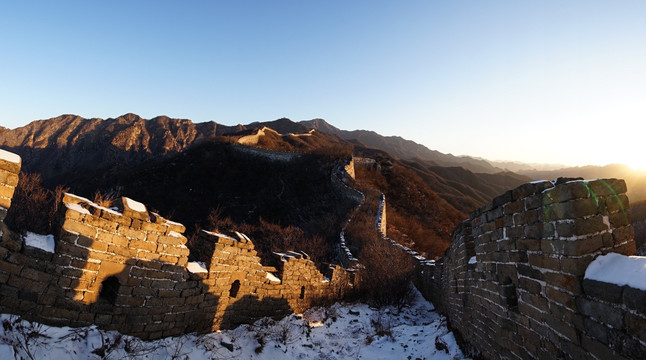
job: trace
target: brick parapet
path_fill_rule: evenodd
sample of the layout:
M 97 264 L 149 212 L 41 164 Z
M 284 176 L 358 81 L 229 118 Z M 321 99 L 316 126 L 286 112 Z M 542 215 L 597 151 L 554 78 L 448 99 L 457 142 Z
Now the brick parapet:
M 10 208 L 12 199 L 19 180 L 19 174 L 22 163 L 21 158 L 17 155 L 0 149 L 0 221 L 3 221 L 6 216 L 8 209 Z
M 621 180 L 607 179 L 594 181 L 566 180 L 530 183 L 505 193 L 471 214 L 470 218 L 455 230 L 450 247 L 443 258 L 425 271 L 434 273 L 429 281 L 428 274 L 422 281 L 423 292 L 445 313 L 452 327 L 462 335 L 470 352 L 488 358 L 552 358 L 556 355 L 565 358 L 582 358 L 588 356 L 601 359 L 609 355 L 631 357 L 638 351 L 646 352 L 646 334 L 636 330 L 637 324 L 644 324 L 644 310 L 625 309 L 624 299 L 616 307 L 624 320 L 613 334 L 614 344 L 604 335 L 609 333 L 592 320 L 589 309 L 610 309 L 603 300 L 585 293 L 583 277 L 587 267 L 597 256 L 613 252 L 631 256 L 635 250 L 625 183 Z M 626 317 L 630 317 L 632 328 L 625 327 Z M 617 343 L 631 343 L 622 348 Z
M 453 232 L 451 245 L 441 259 L 430 261 L 385 237 L 397 251 L 403 251 L 413 259 L 416 269 L 415 284 L 425 297 L 433 302 L 437 309 L 445 314 L 450 325 L 462 337 L 465 352 L 487 358 L 518 358 L 522 359 L 583 358 L 607 359 L 614 358 L 642 358 L 646 352 L 646 291 L 633 288 L 583 279 L 587 267 L 598 256 L 610 253 L 632 255 L 635 250 L 629 205 L 624 181 L 615 179 L 584 181 L 572 179 L 560 179 L 555 182 L 543 181 L 526 184 L 500 195 L 487 204 L 471 213 L 470 218 L 459 225 Z
M 198 239 L 211 256 L 204 259 L 205 264 L 188 268 L 189 251 L 186 246 L 185 227 L 148 211 L 144 205 L 128 198 L 119 199 L 119 210 L 102 207 L 84 198 L 65 193 L 58 217 L 54 253 L 25 245 L 23 239 L 0 222 L 0 311 L 19 314 L 28 319 L 61 326 L 80 326 L 93 324 L 147 339 L 152 339 L 192 332 L 205 332 L 249 322 L 264 316 L 280 317 L 295 311 L 299 312 L 326 299 L 338 299 L 352 286 L 353 274 L 340 267 L 329 266 L 330 279 L 325 278 L 303 253 L 287 253 L 279 269 L 262 265 L 251 240 L 243 234 L 227 235 L 202 232 Z

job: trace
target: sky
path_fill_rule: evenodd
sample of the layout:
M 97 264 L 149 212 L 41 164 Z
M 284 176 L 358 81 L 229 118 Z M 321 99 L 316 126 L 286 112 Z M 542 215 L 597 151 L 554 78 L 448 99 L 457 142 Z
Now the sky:
M 444 153 L 476 156 L 489 159 L 572 165 L 625 163 L 635 168 L 646 168 L 642 139 L 646 133 L 646 1 L 375 1 L 137 1 L 25 1 L 0 3 L 0 125 L 11 129 L 63 114 L 108 118 L 131 112 L 148 119 L 158 115 L 232 125 L 287 117 L 295 121 L 321 118 L 344 130 L 364 129 L 407 138 Z

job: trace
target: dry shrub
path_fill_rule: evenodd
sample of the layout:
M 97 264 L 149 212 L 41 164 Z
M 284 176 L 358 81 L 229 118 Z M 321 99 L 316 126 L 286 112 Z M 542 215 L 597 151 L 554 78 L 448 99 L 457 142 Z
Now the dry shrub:
M 387 211 L 388 236 L 392 239 L 399 243 L 411 247 L 407 242 L 414 241 L 412 249 L 425 254 L 427 258 L 434 258 L 441 257 L 446 249 L 450 245 L 450 241 L 440 234 L 434 229 L 424 226 L 420 220 L 412 216 L 402 216 L 398 210 L 391 206 Z M 391 227 L 397 230 L 398 231 L 391 231 Z
M 312 260 L 318 263 L 328 260 L 332 255 L 332 249 L 326 242 L 323 236 L 315 233 L 309 233 L 298 227 L 292 225 L 284 226 L 260 218 L 257 224 L 237 224 L 229 217 L 222 216 L 223 210 L 219 207 L 212 209 L 207 219 L 204 229 L 210 231 L 227 234 L 237 231 L 248 235 L 252 240 L 263 264 L 270 264 L 274 261 L 272 252 L 302 251 L 309 255 Z M 193 232 L 187 234 L 188 239 L 187 244 L 194 259 L 207 259 L 213 254 L 206 254 L 207 251 L 213 251 L 210 247 L 206 246 L 200 241 L 199 234 L 202 227 L 195 223 Z
M 102 207 L 109 208 L 110 208 L 114 205 L 116 200 L 119 196 L 118 192 L 112 191 L 111 191 L 107 193 L 103 193 L 99 190 L 96 190 L 93 197 L 93 202 Z
M 359 261 L 365 268 L 362 271 L 360 277 L 360 288 L 364 298 L 376 306 L 395 305 L 400 309 L 409 303 L 412 292 L 410 285 L 413 269 L 411 258 L 384 239 L 378 237 L 375 241 L 364 245 Z
M 318 263 L 330 257 L 327 253 L 329 249 L 323 237 L 317 234 L 309 234 L 297 227 L 291 225 L 286 226 L 266 221 L 261 218 L 258 225 L 254 225 L 246 224 L 239 227 L 238 230 L 250 236 L 254 242 L 256 249 L 264 264 L 273 262 L 272 256 L 272 252 L 298 251 L 302 251 L 308 254 L 314 262 Z
M 390 165 L 385 161 L 378 161 L 379 165 L 355 165 L 357 180 L 366 187 L 371 187 L 386 194 L 387 204 L 387 223 L 389 227 L 393 227 L 400 232 L 388 232 L 394 235 L 393 240 L 403 244 L 414 241 L 413 250 L 426 254 L 430 258 L 435 258 L 441 256 L 449 245 L 452 231 L 463 219 L 464 215 L 458 212 L 436 193 L 414 172 L 396 163 Z
M 225 217 L 223 214 L 223 209 L 221 205 L 218 205 L 216 208 L 212 209 L 207 217 L 206 222 L 206 228 L 212 231 L 219 232 L 219 231 L 233 228 L 235 225 L 234 221 L 229 217 Z
M 353 255 L 358 258 L 360 264 L 364 267 L 360 273 L 359 287 L 362 298 L 376 306 L 395 305 L 400 308 L 407 304 L 411 294 L 410 281 L 413 271 L 413 264 L 410 256 L 391 244 L 389 240 L 382 238 L 375 226 L 375 222 L 379 201 L 379 193 L 368 189 L 363 189 L 366 199 L 364 203 L 354 214 L 346 229 L 346 239 Z
M 47 189 L 42 184 L 41 178 L 40 174 L 20 172 L 19 181 L 14 193 L 12 201 L 12 205 L 8 212 L 5 222 L 8 226 L 18 231 L 30 231 L 35 233 L 44 234 L 51 233 L 55 215 L 58 210 L 63 195 L 68 189 L 58 185 L 54 190 Z

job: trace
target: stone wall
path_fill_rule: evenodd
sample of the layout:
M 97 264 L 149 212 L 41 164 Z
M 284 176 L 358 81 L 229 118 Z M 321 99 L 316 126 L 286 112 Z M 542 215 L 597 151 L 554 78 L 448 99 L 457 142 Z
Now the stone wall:
M 11 200 L 13 196 L 15 188 L 18 183 L 18 176 L 21 166 L 21 160 L 19 156 L 1 149 L 0 150 L 0 221 L 5 219 L 7 212 L 11 205 Z
M 266 149 L 249 145 L 237 145 L 233 147 L 239 151 L 247 153 L 256 156 L 266 158 L 273 161 L 280 162 L 289 162 L 301 156 L 301 154 L 297 153 L 278 151 Z
M 350 161 L 344 168 L 346 173 L 354 180 L 356 180 L 356 175 L 354 165 L 354 156 Z
M 375 223 L 375 226 L 379 232 L 383 237 L 387 237 L 387 223 L 386 202 L 386 198 L 384 194 L 382 194 L 382 198 L 379 204 L 378 212 Z
M 450 247 L 443 258 L 425 267 L 418 278 L 421 289 L 446 316 L 451 326 L 464 340 L 467 352 L 490 359 L 504 358 L 515 359 L 594 358 L 599 359 L 622 358 L 644 358 L 646 350 L 646 291 L 627 286 L 609 284 L 584 278 L 586 270 L 596 257 L 610 253 L 632 255 L 635 251 L 626 187 L 623 180 L 570 181 L 564 179 L 554 183 L 545 181 L 526 184 L 495 198 L 492 202 L 477 210 L 455 230 Z
M 243 234 L 229 235 L 201 232 L 199 238 L 202 262 L 190 262 L 183 225 L 175 223 L 147 210 L 144 204 L 122 197 L 118 210 L 105 208 L 78 196 L 65 194 L 57 222 L 53 253 L 31 245 L 0 221 L 0 311 L 19 314 L 28 319 L 59 326 L 81 326 L 95 324 L 146 339 L 151 339 L 197 331 L 203 332 L 232 327 L 266 316 L 280 317 L 295 311 L 299 312 L 322 301 L 341 298 L 346 291 L 352 288 L 353 273 L 334 265 L 327 266 L 323 275 L 305 253 L 276 254 L 277 267 L 262 266 L 250 239 Z M 16 185 L 19 164 L 0 160 L 0 186 L 9 188 Z M 10 200 L 2 202 L 3 209 L 9 208 Z
M 347 175 L 354 179 L 354 159 L 352 159 L 348 165 L 336 167 L 337 169 L 331 176 L 332 185 L 335 189 L 343 194 L 348 198 L 358 203 L 357 207 L 353 210 L 352 214 L 357 213 L 365 201 L 365 195 L 361 192 L 351 187 L 346 184 L 347 179 L 345 175 Z M 351 219 L 351 218 L 346 221 L 339 236 L 339 247 L 338 256 L 339 260 L 344 267 L 351 269 L 357 267 L 358 261 L 348 247 L 345 237 L 345 231 Z

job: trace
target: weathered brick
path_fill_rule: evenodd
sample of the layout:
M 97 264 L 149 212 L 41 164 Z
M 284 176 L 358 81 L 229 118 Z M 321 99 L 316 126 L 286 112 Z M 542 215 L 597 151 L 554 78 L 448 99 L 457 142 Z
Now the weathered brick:
M 97 229 L 84 223 L 69 219 L 65 219 L 65 220 L 62 226 L 65 230 L 73 232 L 78 233 L 87 237 L 93 238 L 96 237 Z
M 579 257 L 574 258 L 566 257 L 562 257 L 560 260 L 560 270 L 564 273 L 575 275 L 579 276 L 584 274 L 588 266 L 594 259 L 595 255 L 586 255 Z
M 614 328 L 623 328 L 624 315 L 620 308 L 596 301 L 583 298 L 577 298 L 577 305 L 578 309 L 584 316 L 589 316 L 599 322 L 610 325 Z
M 612 213 L 619 212 L 626 213 L 626 215 L 629 215 L 629 199 L 625 194 L 621 194 L 616 196 L 614 195 L 608 196 L 606 199 L 606 205 L 608 212 Z
M 5 170 L 6 169 L 0 169 L 0 183 L 9 186 L 16 187 L 19 179 L 17 174 L 13 172 Z
M 143 250 L 153 252 L 157 250 L 157 245 L 154 243 L 145 241 L 135 240 L 131 240 L 129 246 L 134 249 Z
M 545 273 L 545 280 L 548 284 L 565 291 L 577 294 L 581 293 L 581 286 L 578 280 L 575 276 L 565 274 L 550 272 Z
M 10 199 L 12 198 L 14 193 L 15 187 L 6 185 L 1 183 L 0 184 L 0 197 L 4 197 Z
M 626 192 L 627 190 L 626 184 L 624 180 L 612 179 L 601 179 L 589 182 L 588 186 L 591 192 L 598 196 L 606 196 L 622 194 Z
M 548 189 L 543 192 L 543 204 L 551 204 L 555 203 L 564 202 L 571 200 L 586 198 L 590 197 L 590 193 L 587 186 L 581 181 L 576 181 L 563 184 L 556 185 L 554 188 Z
M 109 253 L 111 253 L 129 258 L 134 257 L 137 255 L 137 249 L 134 249 L 116 245 L 109 245 L 106 250 Z
M 86 224 L 97 228 L 112 232 L 116 231 L 118 227 L 118 223 L 111 221 L 105 219 L 97 216 L 85 216 L 84 221 Z
M 0 198 L 0 208 L 6 209 L 5 210 L 10 208 L 11 206 L 11 198 L 1 197 Z
M 623 292 L 624 287 L 613 284 L 588 279 L 584 279 L 582 284 L 584 292 L 588 295 L 594 297 L 607 301 L 617 303 L 622 300 Z
M 621 244 L 625 242 L 634 238 L 634 230 L 631 226 L 627 226 L 625 227 L 617 228 L 613 229 L 613 237 L 616 245 L 617 244 Z M 634 254 L 630 254 L 628 255 L 632 255 Z
M 627 312 L 624 319 L 627 333 L 632 335 L 644 342 L 646 342 L 646 318 L 643 316 L 641 316 Z
M 141 241 L 145 240 L 146 234 L 145 232 L 135 230 L 129 227 L 124 226 L 120 225 L 118 229 L 119 234 L 120 234 L 131 239 L 133 239 Z
M 558 271 L 560 268 L 560 264 L 559 257 L 550 256 L 546 254 L 542 253 L 535 253 L 533 254 L 528 254 L 528 260 L 529 264 L 538 268 Z
M 642 314 L 646 314 L 646 291 L 638 289 L 633 288 L 629 286 L 625 286 L 623 293 L 623 303 L 627 305 L 631 309 L 636 310 L 642 313 Z

